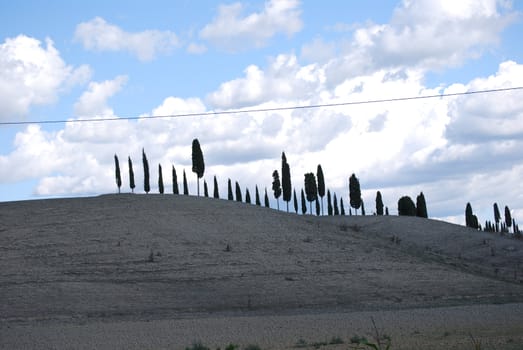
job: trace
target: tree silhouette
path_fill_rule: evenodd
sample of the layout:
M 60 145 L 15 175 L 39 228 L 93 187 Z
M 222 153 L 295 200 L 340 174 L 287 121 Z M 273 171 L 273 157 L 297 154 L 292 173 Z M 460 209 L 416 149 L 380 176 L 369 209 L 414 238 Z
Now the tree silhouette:
M 414 203 L 410 197 L 408 196 L 404 196 L 399 199 L 398 204 L 398 214 L 401 216 L 416 216 L 416 207 Z
M 261 202 L 259 192 L 257 184 L 255 187 L 255 203 L 257 206 L 261 206 Z
M 204 197 L 209 197 L 208 188 L 208 186 L 205 179 L 204 180 Z
M 189 195 L 189 193 L 187 181 L 185 170 L 184 168 L 183 173 L 183 194 L 185 195 Z
M 473 211 L 470 203 L 468 202 L 466 205 L 465 214 L 466 227 L 473 227 Z
M 216 175 L 214 175 L 214 187 L 213 196 L 215 199 L 219 199 L 219 191 Z
M 118 189 L 118 193 L 120 193 L 120 189 L 122 184 L 120 170 L 119 161 L 117 156 L 115 153 L 114 157 L 115 165 L 115 176 L 116 182 Z
M 494 203 L 493 208 L 494 212 L 495 226 L 495 231 L 498 232 L 499 232 L 499 223 L 501 219 L 501 217 L 498 205 L 497 203 Z
M 233 194 L 232 187 L 231 179 L 229 177 L 228 182 L 228 200 L 234 200 Z
M 349 188 L 350 206 L 356 210 L 356 216 L 357 214 L 357 209 L 359 209 L 361 205 L 362 200 L 361 199 L 361 193 L 359 180 L 356 177 L 354 173 L 350 176 L 349 183 Z
M 133 167 L 132 161 L 129 155 L 128 159 L 129 177 L 129 181 L 130 187 L 133 193 L 134 193 L 135 183 Z
M 333 209 L 331 201 L 331 197 L 330 190 L 327 190 L 327 200 L 328 212 L 328 216 L 332 216 L 333 214 Z
M 289 211 L 289 203 L 291 199 L 292 195 L 292 187 L 291 182 L 290 167 L 288 163 L 284 152 L 282 152 L 282 185 L 283 199 L 286 203 L 286 208 L 288 213 Z
M 312 207 L 312 202 L 316 200 L 318 192 L 317 189 L 316 181 L 314 173 L 306 173 L 304 179 L 305 191 L 307 199 L 310 205 L 310 211 L 311 215 L 313 214 Z
M 365 201 L 361 200 L 361 215 L 364 216 L 366 215 L 365 209 L 364 202 Z
M 298 202 L 295 189 L 293 189 L 293 201 L 295 213 L 298 214 Z
M 194 139 L 192 143 L 192 170 L 197 176 L 197 194 L 199 197 L 199 179 L 203 177 L 205 168 L 203 154 L 198 139 Z
M 251 199 L 250 194 L 248 188 L 246 188 L 246 190 L 245 199 L 246 203 L 251 204 Z
M 325 185 L 324 176 L 321 165 L 319 164 L 318 163 L 317 170 L 317 180 L 318 194 L 321 200 L 321 214 L 324 215 L 323 204 L 323 198 L 325 195 Z
M 304 192 L 304 191 L 305 190 L 301 189 L 301 204 L 302 214 L 305 214 L 307 210 L 305 197 Z
M 160 163 L 158 167 L 159 176 L 158 181 L 158 185 L 159 193 L 162 194 L 164 193 L 164 186 L 163 181 L 162 168 Z
M 318 195 L 315 200 L 315 204 L 316 214 L 318 216 L 320 216 L 320 203 L 319 205 Z
M 508 206 L 505 206 L 505 223 L 508 228 L 510 228 L 512 225 L 512 220 L 511 213 Z
M 277 201 L 277 208 L 279 211 L 279 198 L 281 195 L 282 191 L 280 182 L 279 175 L 277 170 L 274 170 L 272 175 L 273 177 L 272 188 L 274 195 L 274 196 Z
M 384 205 L 383 206 L 382 196 L 380 191 L 377 191 L 376 198 L 376 214 L 379 215 L 383 215 L 383 211 Z
M 343 216 L 347 215 L 346 214 L 344 206 L 343 198 L 340 198 L 340 214 Z
M 238 182 L 236 180 L 235 185 L 236 201 L 238 202 L 242 202 L 242 195 L 240 186 Z
M 335 192 L 333 195 L 333 203 L 334 211 L 334 215 L 340 215 L 339 210 L 337 202 L 337 197 Z
M 388 216 L 389 216 L 389 212 L 388 207 L 385 207 L 385 215 Z
M 267 188 L 265 188 L 264 201 L 264 205 L 266 208 L 270 208 L 269 198 L 267 192 Z
M 177 174 L 174 165 L 172 165 L 172 178 L 173 194 L 178 195 L 179 193 L 179 188 L 177 178 Z
M 417 196 L 416 205 L 416 210 L 417 208 L 416 216 L 424 218 L 428 218 L 428 216 L 425 198 L 423 192 L 419 192 L 421 193 Z
M 142 158 L 144 173 L 144 190 L 147 194 L 150 190 L 150 185 L 149 170 L 149 166 L 148 162 L 144 149 L 142 149 Z

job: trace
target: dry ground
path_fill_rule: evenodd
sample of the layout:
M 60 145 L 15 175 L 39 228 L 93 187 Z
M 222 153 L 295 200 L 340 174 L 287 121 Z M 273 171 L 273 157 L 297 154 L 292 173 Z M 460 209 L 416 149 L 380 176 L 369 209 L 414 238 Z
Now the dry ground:
M 371 330 L 370 316 L 395 341 L 393 349 L 472 348 L 469 333 L 483 341 L 483 349 L 522 349 L 523 342 L 523 242 L 438 221 L 404 217 L 323 217 L 301 216 L 229 201 L 170 195 L 122 195 L 85 198 L 0 203 L 0 348 L 36 348 L 178 349 L 200 340 L 214 346 L 225 346 L 228 342 L 257 343 L 266 348 L 292 348 L 300 338 L 308 345 L 338 336 L 347 341 L 354 335 L 367 335 Z M 348 343 L 323 347 L 349 349 Z

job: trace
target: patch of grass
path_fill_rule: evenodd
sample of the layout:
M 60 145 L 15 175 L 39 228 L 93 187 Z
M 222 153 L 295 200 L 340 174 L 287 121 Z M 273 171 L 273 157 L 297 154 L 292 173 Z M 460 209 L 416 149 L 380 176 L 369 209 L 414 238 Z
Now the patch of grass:
M 335 336 L 337 337 L 332 337 L 329 343 L 329 344 L 333 345 L 344 344 L 344 342 L 342 338 Z
M 311 344 L 315 349 L 319 349 L 320 347 L 328 345 L 328 343 L 324 341 L 322 342 L 316 342 Z
M 205 346 L 200 342 L 196 342 L 190 347 L 186 347 L 185 350 L 210 350 L 209 348 Z
M 235 350 L 239 348 L 239 345 L 236 345 L 231 343 L 225 347 L 225 350 Z
M 245 350 L 261 350 L 261 349 L 258 345 L 252 344 L 247 345 L 244 349 Z
M 307 347 L 308 344 L 307 343 L 304 339 L 301 338 L 296 342 L 294 347 L 297 348 L 302 348 Z

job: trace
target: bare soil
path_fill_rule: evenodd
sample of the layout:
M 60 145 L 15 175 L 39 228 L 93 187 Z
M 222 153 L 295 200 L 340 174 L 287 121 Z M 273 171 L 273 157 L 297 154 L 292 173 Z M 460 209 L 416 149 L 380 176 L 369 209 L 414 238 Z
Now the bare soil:
M 350 348 L 349 339 L 356 334 L 372 338 L 371 315 L 382 331 L 393 338 L 393 349 L 473 349 L 471 335 L 482 341 L 483 348 L 518 349 L 523 348 L 523 242 L 504 236 L 476 231 L 448 223 L 412 217 L 378 216 L 313 217 L 297 215 L 230 201 L 185 196 L 121 194 L 86 198 L 42 200 L 0 203 L 0 348 L 17 349 L 105 348 L 110 349 L 179 349 L 199 340 L 213 347 L 224 347 L 230 342 L 242 344 L 256 343 L 266 348 L 293 348 L 297 342 L 305 347 Z M 341 337 L 346 344 L 328 345 L 330 337 Z

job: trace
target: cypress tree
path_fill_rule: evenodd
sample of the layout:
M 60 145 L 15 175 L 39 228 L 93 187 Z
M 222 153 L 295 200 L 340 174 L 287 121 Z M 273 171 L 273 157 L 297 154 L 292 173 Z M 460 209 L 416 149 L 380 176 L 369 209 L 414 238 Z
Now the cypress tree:
M 359 209 L 361 205 L 362 200 L 361 199 L 361 193 L 359 180 L 356 177 L 354 173 L 350 176 L 349 183 L 349 188 L 350 206 L 356 210 L 356 216 L 357 214 L 357 209 Z
M 179 188 L 177 180 L 177 174 L 174 165 L 172 165 L 172 180 L 173 190 L 173 194 L 178 195 L 179 193 Z
M 183 194 L 185 195 L 189 195 L 189 193 L 187 181 L 185 170 L 183 170 Z
M 279 211 L 279 198 L 281 195 L 282 191 L 280 182 L 279 175 L 277 170 L 274 170 L 272 175 L 273 177 L 272 189 L 274 194 L 274 196 L 277 201 L 277 208 Z
M 204 195 L 205 197 L 209 197 L 208 188 L 208 186 L 205 179 L 204 180 Z
M 501 219 L 501 217 L 498 205 L 499 204 L 495 203 L 493 204 L 494 216 L 496 229 L 495 230 L 497 233 L 499 230 L 499 223 Z
M 361 200 L 361 215 L 364 216 L 366 215 L 365 209 L 364 202 L 365 201 Z
M 255 203 L 257 206 L 261 206 L 261 203 L 259 193 L 258 187 L 256 184 L 255 189 Z
M 318 198 L 318 195 L 315 200 L 315 204 L 316 212 L 317 216 L 320 216 L 320 206 Z
M 119 161 L 117 156 L 115 153 L 114 157 L 115 163 L 115 174 L 116 182 L 118 189 L 118 193 L 120 193 L 120 189 L 122 184 L 120 170 Z
M 468 202 L 466 205 L 465 215 L 466 225 L 468 227 L 473 227 L 473 213 L 472 208 L 470 203 Z
M 344 216 L 346 215 L 343 201 L 343 198 L 340 198 L 340 214 Z
M 305 190 L 306 196 L 310 206 L 310 211 L 311 215 L 313 214 L 312 207 L 312 202 L 316 200 L 318 192 L 317 189 L 316 181 L 314 173 L 307 173 L 304 180 L 305 184 Z
M 335 192 L 333 195 L 333 196 L 334 215 L 340 215 L 339 208 L 338 210 L 337 197 Z
M 505 206 L 505 223 L 508 229 L 509 228 L 510 228 L 512 224 L 512 220 L 511 213 L 508 206 Z
M 203 154 L 198 139 L 194 139 L 192 143 L 192 170 L 197 176 L 197 194 L 199 197 L 199 179 L 203 177 L 205 168 Z
M 318 192 L 319 197 L 320 195 L 321 201 L 321 212 L 322 216 L 324 214 L 323 205 L 323 198 L 325 195 L 325 185 L 324 176 L 321 165 L 319 164 L 318 164 L 317 168 L 317 172 Z
M 233 194 L 232 187 L 231 179 L 228 179 L 228 200 L 234 200 Z
M 376 214 L 379 215 L 383 215 L 383 211 L 384 205 L 382 200 L 382 196 L 380 191 L 377 191 L 376 198 Z
M 331 202 L 331 197 L 330 190 L 327 190 L 327 198 L 328 212 L 328 216 L 332 216 L 333 214 L 333 208 Z
M 135 183 L 133 167 L 132 161 L 129 155 L 128 159 L 129 175 L 129 177 L 130 187 L 132 191 L 132 193 L 134 193 Z
M 404 196 L 399 199 L 398 204 L 398 215 L 403 216 L 416 216 L 416 207 L 414 203 L 410 197 L 408 196 Z
M 388 207 L 385 207 L 385 215 L 388 216 L 389 216 L 389 212 Z
M 219 192 L 217 180 L 216 175 L 214 175 L 214 187 L 213 196 L 215 199 L 219 199 Z
M 236 180 L 235 185 L 236 201 L 238 202 L 242 202 L 242 195 L 240 186 L 238 182 Z
M 305 214 L 306 214 L 307 209 L 306 205 L 306 201 L 305 198 L 304 191 L 305 190 L 301 189 L 301 207 L 303 216 Z
M 149 168 L 148 161 L 143 148 L 142 151 L 142 157 L 144 173 L 144 190 L 147 194 L 150 190 L 150 185 L 149 172 Z
M 293 189 L 293 201 L 295 213 L 298 214 L 298 202 L 295 189 Z
M 159 164 L 158 169 L 159 173 L 158 184 L 159 193 L 162 194 L 164 193 L 164 187 L 163 180 L 162 169 L 161 164 Z
M 251 204 L 251 199 L 250 194 L 248 188 L 246 188 L 246 190 L 245 199 L 246 203 Z
M 417 196 L 416 205 L 416 210 L 417 208 L 416 216 L 424 218 L 428 218 L 428 214 L 427 211 L 425 198 L 423 192 L 419 192 L 421 193 Z
M 267 208 L 270 208 L 269 198 L 267 192 L 267 188 L 265 188 L 264 202 L 264 206 Z
M 292 195 L 292 187 L 291 182 L 290 167 L 288 163 L 284 152 L 282 152 L 282 185 L 283 199 L 286 203 L 286 208 L 288 213 L 289 211 L 289 203 L 291 199 Z

